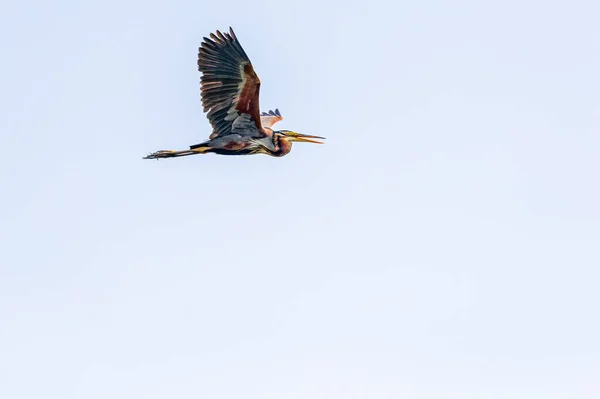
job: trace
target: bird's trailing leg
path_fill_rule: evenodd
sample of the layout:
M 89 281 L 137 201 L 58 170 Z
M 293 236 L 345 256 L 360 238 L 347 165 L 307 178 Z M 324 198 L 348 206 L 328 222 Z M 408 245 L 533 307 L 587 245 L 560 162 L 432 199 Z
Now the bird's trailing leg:
M 200 148 L 184 150 L 161 150 L 148 155 L 142 159 L 157 159 L 166 158 L 179 157 L 199 154 L 206 153 L 211 148 L 205 147 L 200 147 Z

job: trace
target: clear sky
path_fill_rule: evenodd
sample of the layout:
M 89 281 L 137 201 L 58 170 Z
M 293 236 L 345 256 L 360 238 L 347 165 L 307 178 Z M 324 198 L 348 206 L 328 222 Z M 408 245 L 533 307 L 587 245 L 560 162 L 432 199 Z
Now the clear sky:
M 8 399 L 281 399 L 391 399 L 600 398 L 600 156 L 600 4 L 596 1 L 344 1 L 253 1 L 25 0 L 1 3 L 0 10 L 0 124 L 2 155 L 0 159 L 0 397 Z M 261 79 L 261 109 L 279 108 L 286 119 L 276 127 L 327 137 L 327 145 L 297 144 L 285 158 L 200 156 L 160 161 L 141 160 L 144 155 L 159 149 L 180 149 L 204 140 L 211 133 L 200 103 L 196 53 L 203 36 L 232 25 Z

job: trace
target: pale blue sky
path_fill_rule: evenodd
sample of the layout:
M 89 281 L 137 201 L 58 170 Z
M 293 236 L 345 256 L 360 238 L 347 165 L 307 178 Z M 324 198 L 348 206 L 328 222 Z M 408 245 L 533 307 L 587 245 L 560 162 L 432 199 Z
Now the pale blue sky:
M 8 399 L 210 399 L 583 398 L 600 398 L 600 190 L 598 180 L 600 165 L 600 5 L 595 1 L 398 2 L 248 1 L 56 1 L 4 2 L 0 8 L 0 130 L 2 134 L 0 232 L 0 397 Z M 278 127 L 327 137 L 327 145 L 297 144 L 286 158 L 200 156 L 160 161 L 141 160 L 149 151 L 184 147 L 204 140 L 211 133 L 200 103 L 196 52 L 203 36 L 232 25 L 261 78 L 261 109 L 279 108 L 286 119 Z

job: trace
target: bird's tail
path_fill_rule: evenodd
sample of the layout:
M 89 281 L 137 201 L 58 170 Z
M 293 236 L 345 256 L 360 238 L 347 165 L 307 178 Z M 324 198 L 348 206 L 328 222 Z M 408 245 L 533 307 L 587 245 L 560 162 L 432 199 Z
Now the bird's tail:
M 156 159 L 167 158 L 180 157 L 199 154 L 206 153 L 211 148 L 207 147 L 201 147 L 193 148 L 186 150 L 161 150 L 148 155 L 142 159 Z

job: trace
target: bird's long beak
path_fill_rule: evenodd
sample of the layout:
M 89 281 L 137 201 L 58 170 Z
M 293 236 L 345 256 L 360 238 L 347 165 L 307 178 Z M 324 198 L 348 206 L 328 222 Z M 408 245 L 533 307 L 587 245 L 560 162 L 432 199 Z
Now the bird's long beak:
M 319 144 L 324 144 L 324 143 L 320 141 L 314 140 L 315 139 L 325 140 L 325 138 L 324 137 L 309 135 L 302 134 L 295 132 L 285 132 L 285 135 L 291 139 L 293 141 L 299 142 L 303 142 Z

